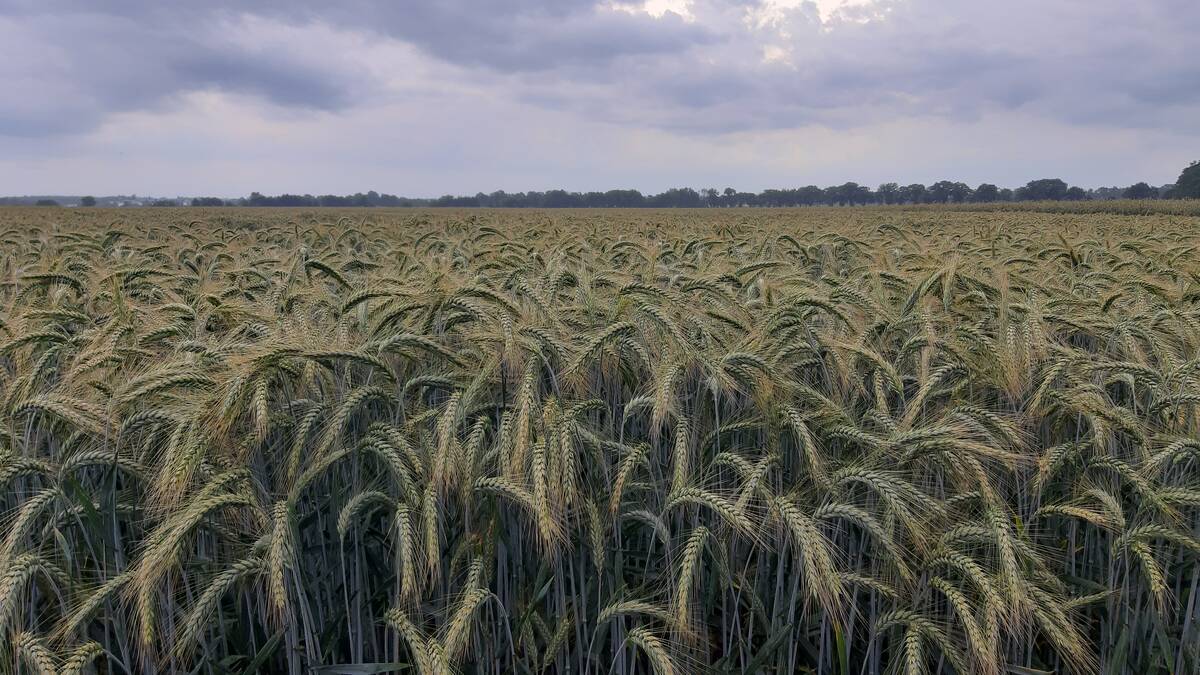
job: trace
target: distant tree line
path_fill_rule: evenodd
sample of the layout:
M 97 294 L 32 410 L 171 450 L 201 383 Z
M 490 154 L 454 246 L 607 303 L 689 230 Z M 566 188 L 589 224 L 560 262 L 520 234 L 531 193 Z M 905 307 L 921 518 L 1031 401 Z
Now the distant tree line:
M 1027 201 L 1077 201 L 1103 199 L 1152 199 L 1188 196 L 1169 186 L 1155 187 L 1143 182 L 1124 188 L 1102 188 L 1087 190 L 1069 185 L 1061 179 L 1038 179 L 1014 190 L 987 183 L 972 187 L 962 182 L 943 180 L 930 185 L 885 183 L 874 189 L 853 182 L 822 188 L 815 185 L 786 189 L 768 189 L 758 193 L 738 191 L 733 188 L 713 189 L 673 188 L 657 194 L 644 194 L 637 190 L 623 189 L 605 191 L 575 192 L 563 190 L 478 193 L 473 196 L 448 195 L 431 199 L 399 197 L 374 191 L 347 196 L 325 195 L 319 196 L 286 194 L 271 197 L 254 191 L 248 198 L 226 202 L 230 205 L 287 207 L 355 206 L 506 207 L 546 208 L 618 208 L 787 207 L 828 205 L 847 206 L 877 204 L 940 204 Z M 221 200 L 212 198 L 192 199 L 195 206 L 216 206 Z
M 983 182 L 974 188 L 962 182 L 943 180 L 927 186 L 919 183 L 904 185 L 893 182 L 883 183 L 874 189 L 852 182 L 822 188 L 815 185 L 785 189 L 768 189 L 758 193 L 738 191 L 731 187 L 716 189 L 673 188 L 657 194 L 646 194 L 632 189 L 580 192 L 557 190 L 509 193 L 504 191 L 463 196 L 446 195 L 438 198 L 409 198 L 372 191 L 350 195 L 312 195 L 285 194 L 270 196 L 254 191 L 249 197 L 230 200 L 214 197 L 198 197 L 187 200 L 158 199 L 139 202 L 132 196 L 124 204 L 159 206 L 174 206 L 331 207 L 487 207 L 578 208 L 689 208 L 757 206 L 761 207 L 842 206 L 877 204 L 948 204 L 1038 201 L 1073 201 L 1127 199 L 1200 199 L 1200 164 L 1198 160 L 1184 169 L 1176 183 L 1157 187 L 1142 181 L 1127 187 L 1103 187 L 1086 190 L 1056 178 L 1034 180 L 1014 190 Z M 0 204 L 30 204 L 56 207 L 60 202 L 54 199 L 33 197 L 0 198 Z M 95 206 L 97 199 L 89 196 L 81 198 L 79 206 Z
M 430 200 L 410 199 L 387 194 L 381 194 L 373 190 L 366 193 L 342 196 L 334 195 L 305 195 L 283 194 L 276 196 L 267 196 L 255 191 L 247 198 L 236 200 L 235 205 L 273 207 L 291 207 L 302 206 L 325 207 L 398 207 L 427 205 Z M 198 204 L 197 201 L 212 201 L 208 199 L 193 200 L 193 205 L 209 205 L 207 204 Z

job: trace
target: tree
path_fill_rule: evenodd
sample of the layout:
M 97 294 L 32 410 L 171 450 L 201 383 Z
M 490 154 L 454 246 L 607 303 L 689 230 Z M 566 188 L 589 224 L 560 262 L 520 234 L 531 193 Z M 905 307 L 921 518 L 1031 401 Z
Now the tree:
M 1089 199 L 1100 200 L 1112 200 L 1125 198 L 1123 189 L 1114 186 L 1112 187 L 1100 187 L 1089 190 Z M 1155 195 L 1157 198 L 1157 190 L 1155 190 Z
M 83 196 L 80 201 L 80 206 L 85 207 L 92 207 L 96 206 L 97 202 L 96 198 L 92 196 Z
M 848 187 L 851 204 L 868 204 L 873 202 L 875 197 L 869 187 L 859 185 L 856 183 L 847 183 L 844 187 Z
M 902 201 L 914 204 L 925 203 L 928 199 L 928 195 L 926 187 L 922 184 L 911 184 L 900 189 L 901 197 Z
M 35 202 L 35 206 L 52 207 L 60 206 L 56 200 L 50 199 L 40 199 Z
M 1200 199 L 1200 161 L 1195 161 L 1183 170 L 1174 186 L 1168 194 L 1169 198 L 1182 199 L 1187 198 L 1196 199 Z
M 995 185 L 986 183 L 982 183 L 975 190 L 972 197 L 972 202 L 994 202 L 999 200 L 999 188 Z
M 900 202 L 900 188 L 898 184 L 893 182 L 880 184 L 877 190 L 878 200 L 884 204 L 894 204 Z
M 1125 189 L 1122 193 L 1122 198 L 1127 199 L 1139 200 L 1152 199 L 1156 198 L 1158 194 L 1156 190 L 1145 182 L 1138 182 Z
M 1083 201 L 1087 199 L 1087 193 L 1081 188 L 1077 186 L 1072 186 L 1063 194 L 1063 199 L 1067 201 Z
M 734 197 L 736 204 L 740 206 L 747 206 L 749 207 L 758 206 L 758 196 L 756 193 L 748 192 L 737 192 Z
M 1016 191 L 1016 199 L 1020 201 L 1061 200 L 1065 198 L 1068 190 L 1068 185 L 1060 179 L 1038 179 L 1030 182 Z
M 799 204 L 809 206 L 817 205 L 822 203 L 824 196 L 822 189 L 815 185 L 809 185 L 798 189 L 798 200 Z
M 825 189 L 824 192 L 826 202 L 830 204 L 847 205 L 865 204 L 871 201 L 872 194 L 869 188 L 860 185 L 854 182 L 848 182 L 838 186 L 832 186 Z
M 700 194 L 693 189 L 689 188 L 671 188 L 664 192 L 653 196 L 648 200 L 651 206 L 671 208 L 692 208 L 702 206 Z
M 605 197 L 606 205 L 611 207 L 634 208 L 645 206 L 645 197 L 640 191 L 633 189 L 614 189 L 606 192 Z
M 791 201 L 790 191 L 786 190 L 772 189 L 765 189 L 759 196 L 758 203 L 760 206 L 777 207 L 789 206 Z
M 546 191 L 544 198 L 544 206 L 548 208 L 570 208 L 580 206 L 582 201 L 576 193 L 569 193 L 561 189 Z
M 973 192 L 966 183 L 944 180 L 931 185 L 928 190 L 928 196 L 930 201 L 941 203 L 953 202 L 956 203 L 961 203 L 968 200 Z

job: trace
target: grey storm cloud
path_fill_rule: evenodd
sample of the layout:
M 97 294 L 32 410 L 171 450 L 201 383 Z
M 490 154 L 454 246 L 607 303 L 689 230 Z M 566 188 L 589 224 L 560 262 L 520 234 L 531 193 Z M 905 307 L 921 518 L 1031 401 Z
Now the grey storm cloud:
M 591 2 L 507 0 L 482 5 L 461 0 L 401 3 L 350 1 L 333 5 L 317 2 L 188 2 L 168 3 L 138 1 L 11 0 L 0 3 L 0 41 L 7 35 L 13 55 L 0 69 L 10 96 L 24 101 L 0 111 L 0 134 L 35 134 L 87 129 L 111 112 L 152 107 L 182 92 L 210 89 L 257 95 L 277 105 L 329 110 L 342 109 L 368 97 L 375 82 L 365 70 L 337 60 L 338 54 L 320 45 L 286 44 L 274 49 L 256 49 L 253 44 L 229 42 L 223 34 L 230 22 L 248 16 L 289 25 L 320 24 L 360 35 L 364 41 L 395 40 L 413 45 L 435 59 L 474 68 L 507 73 L 550 71 L 570 68 L 603 69 L 617 59 L 677 52 L 712 41 L 714 34 L 673 14 L 662 18 L 605 10 Z
M 347 25 L 355 25 L 365 16 L 375 16 L 374 29 L 388 36 L 416 44 L 435 56 L 454 63 L 507 71 L 544 71 L 573 66 L 591 66 L 607 64 L 621 57 L 648 56 L 675 53 L 712 41 L 715 36 L 703 27 L 686 23 L 676 14 L 656 19 L 623 12 L 599 11 L 593 2 L 533 2 L 525 0 L 489 4 L 483 9 L 478 2 L 451 0 L 443 2 L 386 4 L 382 10 L 354 3 L 343 5 L 336 20 Z
M 231 43 L 216 31 L 220 25 L 200 16 L 183 15 L 174 17 L 159 12 L 143 17 L 92 9 L 52 14 L 46 11 L 14 17 L 0 17 L 0 36 L 22 33 L 8 43 L 14 50 L 0 66 L 7 103 L 0 108 L 0 134 L 29 134 L 86 131 L 112 113 L 152 108 L 178 94 L 207 88 L 258 95 L 279 105 L 330 110 L 350 104 L 356 82 L 344 77 L 341 67 L 298 50 L 287 52 Z
M 356 61 L 355 45 L 402 44 L 447 67 L 445 74 L 499 95 L 595 120 L 701 134 L 818 125 L 841 128 L 901 117 L 975 118 L 995 111 L 1020 111 L 1068 123 L 1147 127 L 1179 123 L 1181 110 L 1200 103 L 1200 62 L 1189 51 L 1200 30 L 1200 4 L 1192 0 L 1011 0 L 1005 3 L 937 0 L 867 0 L 824 19 L 812 3 L 721 0 L 692 0 L 686 15 L 620 11 L 591 0 L 444 0 L 396 2 L 353 0 L 337 3 L 295 1 L 0 0 L 0 43 L 8 44 L 0 72 L 6 103 L 0 107 L 0 136 L 37 136 L 85 132 L 113 113 L 157 108 L 191 91 L 216 90 L 258 97 L 279 107 L 325 111 L 347 110 L 378 96 L 390 64 Z M 262 26 L 321 27 L 353 37 L 352 45 L 255 38 Z

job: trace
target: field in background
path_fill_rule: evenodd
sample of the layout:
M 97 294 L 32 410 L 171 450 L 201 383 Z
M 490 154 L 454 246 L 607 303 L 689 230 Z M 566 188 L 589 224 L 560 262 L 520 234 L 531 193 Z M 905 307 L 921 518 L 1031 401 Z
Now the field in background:
M 1200 263 L 1200 219 L 1187 210 L 1140 215 L 887 207 L 678 211 L 158 209 L 0 209 L 0 662 L 22 672 L 301 672 L 327 664 L 378 664 L 319 672 L 827 673 L 1198 672 L 1200 572 Z
M 1090 200 L 1088 201 L 1043 201 L 975 203 L 935 205 L 911 205 L 880 207 L 886 209 L 895 209 L 921 211 L 933 210 L 999 212 L 1022 212 L 1056 214 L 1105 214 L 1135 216 L 1173 215 L 1178 216 L 1200 217 L 1200 200 Z

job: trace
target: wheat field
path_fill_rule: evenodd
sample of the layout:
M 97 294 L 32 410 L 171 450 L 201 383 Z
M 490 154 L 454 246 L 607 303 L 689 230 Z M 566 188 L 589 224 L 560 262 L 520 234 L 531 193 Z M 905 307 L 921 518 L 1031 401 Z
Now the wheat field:
M 624 211 L 13 210 L 0 213 L 0 671 L 16 673 L 692 673 L 984 673 L 1200 673 L 1200 263 L 1200 217 L 892 209 Z

